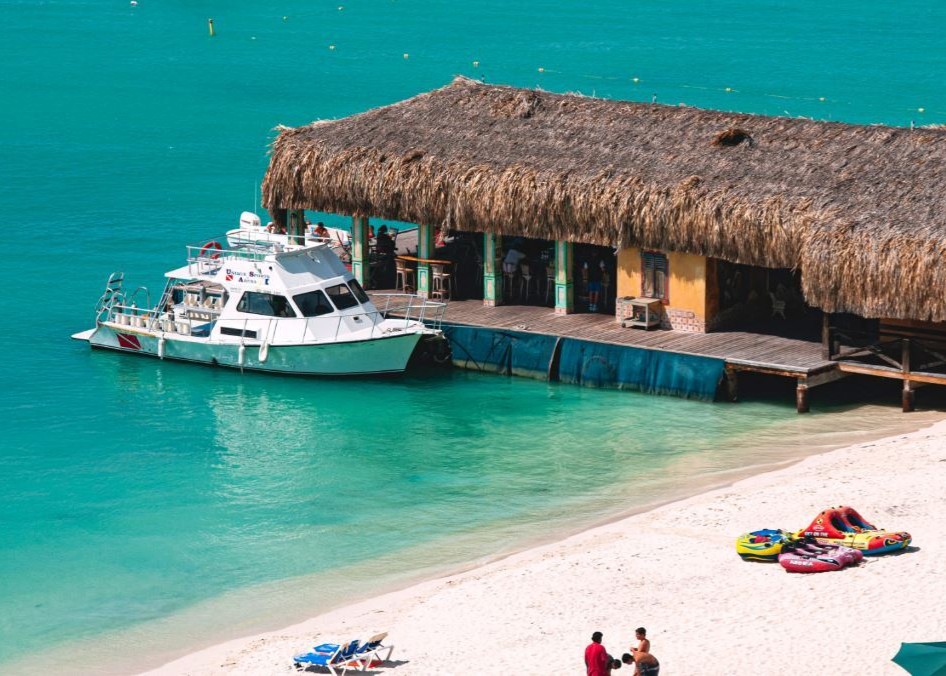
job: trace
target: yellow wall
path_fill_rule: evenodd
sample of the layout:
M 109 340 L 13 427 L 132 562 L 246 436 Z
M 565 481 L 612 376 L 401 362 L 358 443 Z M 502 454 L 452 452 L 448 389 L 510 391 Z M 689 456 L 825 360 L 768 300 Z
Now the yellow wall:
M 693 312 L 697 319 L 707 320 L 707 300 L 706 287 L 707 259 L 700 255 L 670 252 L 668 256 L 669 274 L 669 301 L 667 308 Z M 640 296 L 642 291 L 641 276 L 642 272 L 641 249 L 634 247 L 630 247 L 618 251 L 617 268 L 617 296 Z

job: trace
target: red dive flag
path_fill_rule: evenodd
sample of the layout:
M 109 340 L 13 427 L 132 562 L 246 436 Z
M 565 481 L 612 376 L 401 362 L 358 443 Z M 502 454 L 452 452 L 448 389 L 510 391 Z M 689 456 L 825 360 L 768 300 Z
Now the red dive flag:
M 137 336 L 129 334 L 117 334 L 119 346 L 127 349 L 140 350 L 141 346 Z

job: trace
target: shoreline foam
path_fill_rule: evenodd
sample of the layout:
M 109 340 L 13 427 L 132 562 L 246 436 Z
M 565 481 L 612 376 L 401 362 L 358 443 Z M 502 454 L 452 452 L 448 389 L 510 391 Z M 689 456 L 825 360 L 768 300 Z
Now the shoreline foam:
M 610 652 L 624 651 L 639 623 L 650 627 L 655 653 L 673 673 L 782 673 L 786 658 L 834 640 L 817 650 L 819 669 L 836 673 L 898 673 L 888 662 L 902 640 L 934 640 L 946 633 L 946 614 L 939 613 L 935 590 L 943 572 L 945 526 L 936 522 L 946 501 L 940 493 L 946 479 L 946 420 L 925 429 L 810 456 L 786 468 L 771 471 L 578 533 L 560 541 L 507 555 L 486 564 L 332 610 L 285 629 L 233 640 L 193 653 L 148 673 L 163 674 L 273 673 L 290 670 L 290 655 L 324 639 L 353 637 L 381 630 L 389 630 L 401 664 L 391 674 L 469 673 L 482 658 L 482 646 L 487 645 L 496 670 L 523 673 L 571 673 L 581 667 L 580 653 L 591 631 L 601 629 Z M 740 532 L 763 527 L 801 527 L 822 507 L 840 502 L 851 503 L 881 526 L 912 531 L 917 546 L 902 555 L 868 559 L 860 568 L 833 575 L 790 576 L 776 566 L 743 562 L 734 554 L 732 542 Z

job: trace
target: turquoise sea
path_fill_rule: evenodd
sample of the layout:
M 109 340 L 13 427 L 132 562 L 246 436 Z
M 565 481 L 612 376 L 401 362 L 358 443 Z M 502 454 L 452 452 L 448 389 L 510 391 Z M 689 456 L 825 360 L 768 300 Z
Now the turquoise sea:
M 868 426 L 875 434 L 905 424 L 895 409 L 827 407 L 816 398 L 813 416 L 796 417 L 789 399 L 716 405 L 457 372 L 422 373 L 383 381 L 307 381 L 247 375 L 100 353 L 67 338 L 91 325 L 93 306 L 110 271 L 124 270 L 132 283 L 159 288 L 163 271 L 181 263 L 185 243 L 201 242 L 235 225 L 240 211 L 253 208 L 274 126 L 348 115 L 446 84 L 457 73 L 501 83 L 612 97 L 762 113 L 895 125 L 946 123 L 944 4 L 922 3 L 628 0 L 464 3 L 439 0 L 209 1 L 0 0 L 0 200 L 7 254 L 3 278 L 0 392 L 0 672 L 23 673 L 65 658 L 70 671 L 126 671 L 241 632 L 279 626 L 355 597 L 512 550 L 733 477 L 748 467 L 799 456 Z M 208 37 L 207 18 L 214 17 L 217 36 Z

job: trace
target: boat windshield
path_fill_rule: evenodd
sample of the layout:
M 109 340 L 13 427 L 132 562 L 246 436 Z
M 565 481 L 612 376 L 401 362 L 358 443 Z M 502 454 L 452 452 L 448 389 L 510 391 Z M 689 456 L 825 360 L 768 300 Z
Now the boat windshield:
M 367 294 L 363 288 L 357 280 L 353 279 L 349 281 L 349 285 L 352 291 L 359 302 L 363 304 L 369 302 L 369 298 Z
M 324 289 L 338 310 L 344 310 L 358 305 L 358 301 L 346 284 L 343 283 Z
M 237 310 L 245 313 L 277 317 L 295 317 L 296 315 L 286 297 L 274 294 L 254 292 L 245 292 L 238 303 Z
M 292 296 L 303 317 L 314 317 L 329 314 L 335 310 L 324 293 L 320 290 L 315 290 L 309 292 Z

